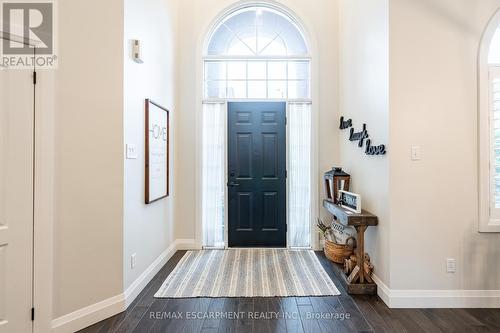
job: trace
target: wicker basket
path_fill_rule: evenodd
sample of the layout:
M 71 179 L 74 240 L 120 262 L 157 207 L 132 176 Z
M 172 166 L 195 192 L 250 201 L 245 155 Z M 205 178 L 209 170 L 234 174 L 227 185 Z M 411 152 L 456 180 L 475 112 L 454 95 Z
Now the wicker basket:
M 345 245 L 337 244 L 329 240 L 325 240 L 324 249 L 325 256 L 330 260 L 336 263 L 343 264 L 345 259 L 349 258 L 351 254 L 353 254 L 355 243 L 354 237 L 349 237 L 347 240 Z

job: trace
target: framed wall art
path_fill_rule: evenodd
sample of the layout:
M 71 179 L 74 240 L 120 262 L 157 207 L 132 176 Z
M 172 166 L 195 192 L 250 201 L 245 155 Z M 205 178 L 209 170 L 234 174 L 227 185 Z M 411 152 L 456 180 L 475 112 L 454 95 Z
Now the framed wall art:
M 169 110 L 146 98 L 145 103 L 145 203 L 148 204 L 169 196 L 169 135 Z

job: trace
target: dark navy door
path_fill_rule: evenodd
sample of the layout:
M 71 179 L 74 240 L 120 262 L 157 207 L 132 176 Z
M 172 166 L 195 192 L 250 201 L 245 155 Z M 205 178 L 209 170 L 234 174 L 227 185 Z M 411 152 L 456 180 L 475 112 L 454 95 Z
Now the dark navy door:
M 230 247 L 286 247 L 286 104 L 282 102 L 229 102 L 228 107 L 228 178 L 229 213 L 228 242 Z

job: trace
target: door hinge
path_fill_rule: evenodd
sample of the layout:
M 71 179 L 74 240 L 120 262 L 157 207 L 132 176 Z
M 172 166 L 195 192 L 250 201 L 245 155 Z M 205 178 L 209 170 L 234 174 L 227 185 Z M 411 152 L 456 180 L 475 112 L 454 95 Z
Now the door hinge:
M 287 117 L 285 117 L 285 125 L 287 125 L 287 121 L 288 123 L 287 118 Z
M 35 310 L 32 306 L 31 311 L 31 320 L 34 321 L 35 315 Z
M 288 172 L 289 171 L 285 170 L 285 178 L 288 178 Z
M 35 70 L 33 73 L 33 84 L 36 85 L 37 81 L 37 73 Z

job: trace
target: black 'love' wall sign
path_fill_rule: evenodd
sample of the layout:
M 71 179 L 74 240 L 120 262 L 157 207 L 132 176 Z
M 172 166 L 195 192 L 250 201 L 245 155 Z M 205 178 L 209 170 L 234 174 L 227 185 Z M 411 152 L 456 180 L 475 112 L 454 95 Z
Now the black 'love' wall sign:
M 369 135 L 368 133 L 366 124 L 363 124 L 362 130 L 356 133 L 352 125 L 352 119 L 345 120 L 343 116 L 340 119 L 340 129 L 345 130 L 350 128 L 349 140 L 355 142 L 353 141 L 358 141 L 358 145 L 361 149 L 365 145 L 365 155 L 385 155 L 387 151 L 386 150 L 386 146 L 382 144 L 377 146 L 372 145 L 371 139 L 369 139 Z M 366 146 L 365 144 L 366 139 Z

